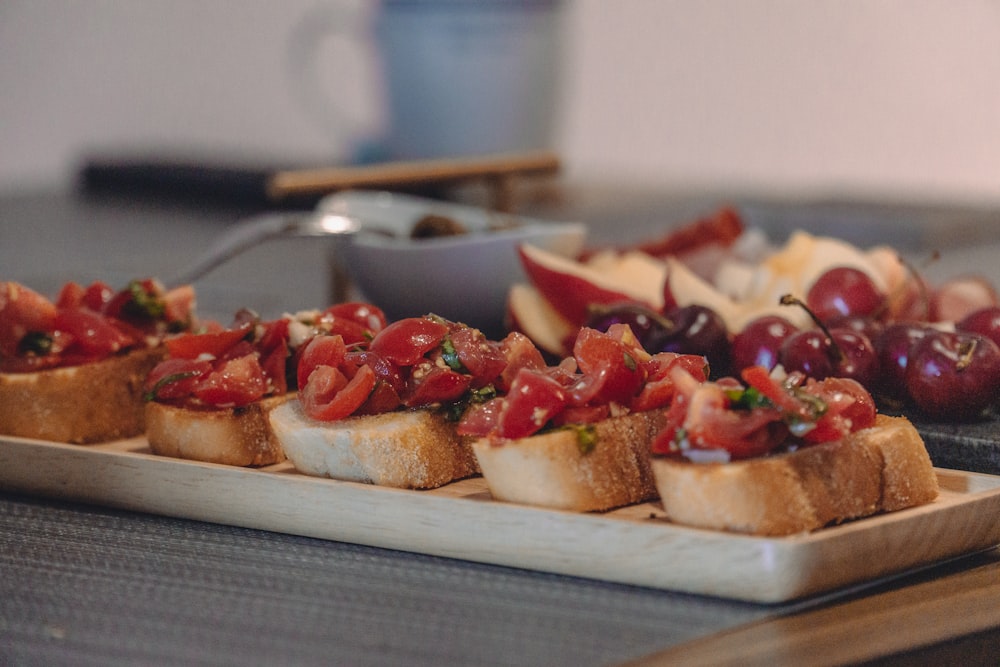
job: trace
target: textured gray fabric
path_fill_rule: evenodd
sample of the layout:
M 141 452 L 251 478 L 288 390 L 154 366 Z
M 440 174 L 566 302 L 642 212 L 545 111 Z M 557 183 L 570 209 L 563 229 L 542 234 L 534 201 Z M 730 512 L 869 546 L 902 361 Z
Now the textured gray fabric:
M 0 496 L 0 665 L 230 664 L 381 665 L 603 665 L 636 658 L 674 644 L 778 612 L 777 608 L 752 605 L 211 524 L 12 496 Z

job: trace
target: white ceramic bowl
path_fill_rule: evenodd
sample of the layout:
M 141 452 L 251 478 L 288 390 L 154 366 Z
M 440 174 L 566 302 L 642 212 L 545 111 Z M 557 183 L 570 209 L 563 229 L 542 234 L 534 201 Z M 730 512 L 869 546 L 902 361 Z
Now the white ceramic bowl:
M 583 223 L 548 222 L 503 214 L 481 208 L 386 192 L 348 191 L 324 197 L 317 210 L 353 217 L 361 221 L 362 225 L 394 232 L 394 237 L 362 230 L 339 248 L 340 258 L 357 289 L 364 298 L 383 309 L 391 320 L 433 313 L 496 334 L 502 330 L 508 290 L 511 284 L 526 280 L 517 253 L 518 244 L 529 243 L 566 256 L 572 256 L 580 252 L 586 239 L 586 227 Z M 467 234 L 420 239 L 409 238 L 416 221 L 429 214 L 441 215 L 460 223 L 468 230 Z M 490 230 L 506 221 L 517 225 L 499 230 Z

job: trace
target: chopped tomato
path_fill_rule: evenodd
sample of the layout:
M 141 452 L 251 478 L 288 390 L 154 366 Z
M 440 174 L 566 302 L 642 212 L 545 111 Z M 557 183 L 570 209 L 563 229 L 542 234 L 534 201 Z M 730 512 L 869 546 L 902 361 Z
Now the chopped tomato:
M 155 366 L 145 380 L 144 389 L 148 398 L 152 400 L 174 400 L 188 397 L 203 377 L 207 376 L 212 370 L 212 363 L 206 360 L 178 359 L 165 359 Z
M 654 355 L 642 365 L 647 378 L 640 391 L 631 402 L 630 408 L 635 411 L 646 411 L 668 406 L 672 401 L 676 391 L 671 369 L 679 368 L 701 383 L 707 379 L 707 361 L 701 356 L 667 352 Z
M 168 324 L 177 323 L 184 325 L 190 323 L 195 306 L 196 300 L 194 288 L 188 284 L 168 290 L 163 297 L 164 305 L 164 318 Z
M 441 321 L 429 318 L 407 318 L 391 323 L 375 336 L 370 345 L 371 350 L 377 352 L 390 361 L 401 366 L 412 366 L 422 359 L 424 355 L 439 346 L 449 332 L 449 327 Z
M 15 282 L 0 282 L 0 356 L 17 356 L 19 343 L 28 332 L 51 332 L 54 328 L 57 308 L 49 299 L 34 291 Z
M 105 312 L 106 306 L 112 300 L 115 295 L 114 289 L 109 285 L 102 281 L 95 281 L 86 287 L 81 304 L 97 312 Z
M 74 282 L 67 282 L 61 289 L 56 299 L 55 303 L 58 308 L 80 308 L 84 301 L 85 290 L 84 287 Z
M 728 451 L 733 458 L 744 458 L 766 454 L 787 438 L 787 430 L 776 411 L 760 408 L 749 410 L 732 409 L 724 390 L 716 384 L 704 383 L 691 396 L 683 426 L 691 446 L 703 449 L 720 449 Z
M 249 322 L 238 328 L 224 329 L 200 333 L 185 333 L 165 339 L 165 344 L 171 357 L 193 359 L 203 355 L 220 358 L 232 347 L 244 339 L 252 333 L 252 326 Z
M 355 349 L 346 351 L 345 362 L 355 366 L 366 365 L 372 368 L 379 382 L 388 385 L 397 396 L 405 390 L 405 381 L 401 369 L 387 360 L 376 352 L 369 350 Z
M 376 384 L 375 374 L 368 365 L 359 367 L 354 377 L 349 379 L 338 369 L 332 366 L 322 365 L 316 367 L 310 375 L 303 389 L 300 390 L 300 398 L 305 414 L 311 418 L 323 421 L 332 421 L 348 417 L 360 408 L 368 398 Z
M 467 374 L 457 372 L 449 368 L 435 365 L 429 362 L 415 368 L 410 377 L 402 402 L 409 407 L 419 407 L 456 401 L 470 388 L 472 377 Z
M 874 402 L 869 393 L 857 381 L 847 378 L 827 378 L 820 381 L 808 380 L 802 390 L 817 396 L 827 405 L 827 410 L 817 422 L 815 428 L 803 436 L 806 441 L 816 443 L 837 440 L 854 431 L 875 425 L 876 411 Z
M 508 393 L 499 418 L 497 435 L 504 438 L 516 439 L 529 436 L 537 432 L 567 407 L 567 394 L 562 385 L 551 377 L 543 373 L 523 368 L 516 376 Z
M 322 366 L 339 367 L 344 360 L 347 350 L 343 338 L 337 335 L 332 336 L 320 335 L 309 340 L 302 349 L 296 371 L 298 387 L 302 388 L 306 386 L 309 377 L 316 368 Z
M 135 340 L 126 335 L 106 318 L 97 313 L 83 309 L 58 309 L 54 325 L 57 330 L 68 333 L 73 339 L 71 346 L 72 351 L 87 357 L 99 358 L 116 353 L 133 344 Z
M 464 327 L 452 332 L 450 340 L 455 352 L 457 359 L 473 378 L 471 386 L 476 389 L 494 383 L 507 366 L 507 361 L 503 352 L 498 345 L 487 340 L 484 334 L 478 330 L 470 327 Z
M 484 437 L 497 432 L 500 416 L 504 403 L 504 399 L 497 397 L 484 402 L 471 405 L 467 408 L 456 428 L 458 435 L 465 436 Z
M 639 362 L 627 346 L 620 341 L 606 334 L 590 328 L 581 328 L 574 346 L 574 356 L 583 375 L 572 391 L 575 405 L 616 402 L 627 405 L 641 388 L 644 378 Z
M 387 326 L 387 320 L 383 311 L 372 304 L 361 302 L 346 302 L 331 306 L 324 311 L 322 319 L 333 318 L 333 326 L 332 333 L 340 333 L 348 344 L 357 343 L 366 343 Z M 354 336 L 350 337 L 344 332 L 353 332 Z
M 506 365 L 499 378 L 497 389 L 503 392 L 507 391 L 520 368 L 541 369 L 545 367 L 545 361 L 541 353 L 531 340 L 523 334 L 514 332 L 505 337 L 500 344 L 500 348 L 504 355 Z
M 209 374 L 198 382 L 191 392 L 193 396 L 206 404 L 216 406 L 243 406 L 262 398 L 266 392 L 266 378 L 256 356 L 251 354 L 223 362 Z

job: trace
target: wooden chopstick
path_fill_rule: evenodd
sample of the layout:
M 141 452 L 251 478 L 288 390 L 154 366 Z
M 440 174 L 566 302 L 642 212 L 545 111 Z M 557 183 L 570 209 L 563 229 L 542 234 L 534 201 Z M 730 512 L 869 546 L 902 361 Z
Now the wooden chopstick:
M 280 201 L 289 197 L 319 195 L 347 189 L 401 188 L 426 185 L 441 185 L 480 180 L 492 181 L 501 200 L 509 188 L 508 178 L 521 176 L 552 175 L 560 170 L 560 159 L 552 152 L 533 152 L 508 153 L 471 157 L 392 162 L 350 167 L 336 167 L 278 171 L 267 182 L 267 194 L 272 201 Z

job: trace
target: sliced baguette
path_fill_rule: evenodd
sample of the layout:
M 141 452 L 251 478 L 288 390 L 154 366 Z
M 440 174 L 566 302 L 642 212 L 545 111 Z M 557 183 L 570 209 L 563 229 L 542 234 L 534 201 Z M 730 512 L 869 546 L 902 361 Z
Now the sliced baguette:
M 698 527 L 761 535 L 778 536 L 810 531 L 849 520 L 931 502 L 938 496 L 937 478 L 920 435 L 906 418 L 879 415 L 874 426 L 857 432 L 840 441 L 805 448 L 789 453 L 725 463 L 696 463 L 664 457 L 653 457 L 652 466 L 660 499 L 668 518 L 676 523 Z
M 377 415 L 355 416 L 332 422 L 317 421 L 306 416 L 298 399 L 287 402 L 270 412 L 270 425 L 289 459 L 298 471 L 310 475 L 401 488 L 420 489 L 435 488 L 456 480 L 476 474 L 478 470 L 467 440 L 456 435 L 454 424 L 438 412 L 423 410 L 396 411 Z
M 502 501 L 575 511 L 602 511 L 656 498 L 656 488 L 650 467 L 649 445 L 664 423 L 663 411 L 651 411 L 610 418 L 592 425 L 585 447 L 581 445 L 580 434 L 576 428 L 564 428 L 517 440 L 478 439 L 472 446 L 481 471 L 493 497 Z
M 77 444 L 89 444 L 136 436 L 144 431 L 143 383 L 147 374 L 166 353 L 162 347 L 139 349 L 90 363 L 25 373 L 0 373 L 0 433 L 22 437 Z
M 271 409 L 291 399 L 293 393 L 278 396 L 267 397 L 244 406 L 224 409 L 195 409 L 156 402 L 148 402 L 145 407 L 146 433 L 151 451 L 159 455 L 245 467 L 256 467 L 274 464 L 285 460 L 285 455 L 280 444 L 270 428 L 267 416 Z

